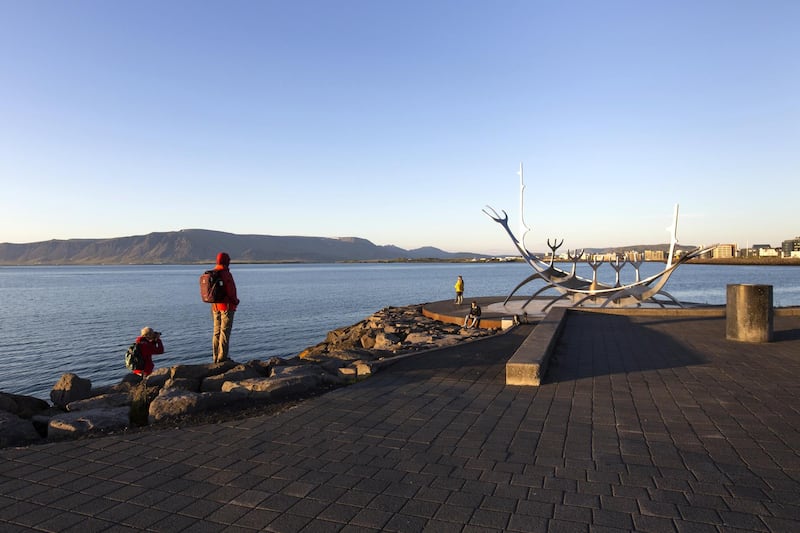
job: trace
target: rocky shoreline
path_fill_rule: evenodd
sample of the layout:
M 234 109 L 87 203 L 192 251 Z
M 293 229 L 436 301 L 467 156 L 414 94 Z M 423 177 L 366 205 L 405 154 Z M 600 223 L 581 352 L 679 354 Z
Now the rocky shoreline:
M 50 402 L 37 398 L 0 392 L 0 447 L 18 446 L 160 427 L 214 422 L 280 412 L 305 399 L 364 379 L 401 358 L 438 348 L 450 346 L 495 334 L 499 330 L 476 328 L 468 329 L 430 319 L 422 314 L 422 305 L 384 308 L 358 323 L 331 331 L 324 341 L 289 359 L 252 360 L 245 363 L 230 362 L 202 365 L 181 365 L 157 369 L 143 382 L 135 374 L 128 374 L 116 385 L 94 388 L 90 381 L 71 373 L 63 374 L 50 392 Z

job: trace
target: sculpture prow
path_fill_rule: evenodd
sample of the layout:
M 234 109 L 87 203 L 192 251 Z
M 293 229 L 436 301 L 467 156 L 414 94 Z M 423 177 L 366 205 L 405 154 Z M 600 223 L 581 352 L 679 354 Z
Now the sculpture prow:
M 593 279 L 582 278 L 576 274 L 577 263 L 584 254 L 567 254 L 573 265 L 571 273 L 554 266 L 555 252 L 564 243 L 557 240 L 547 241 L 551 251 L 551 258 L 549 263 L 527 249 L 524 243 L 515 236 L 508 223 L 508 214 L 501 210 L 502 216 L 489 205 L 482 211 L 493 220 L 502 226 L 523 258 L 533 268 L 534 273 L 518 284 L 507 297 L 504 303 L 508 302 L 522 287 L 537 279 L 543 280 L 546 284 L 529 298 L 525 305 L 544 292 L 553 289 L 561 294 L 545 307 L 548 307 L 559 300 L 570 298 L 575 306 L 592 304 L 604 307 L 612 304 L 617 306 L 640 305 L 647 300 L 662 306 L 666 303 L 682 307 L 681 303 L 663 290 L 664 285 L 678 266 L 711 250 L 715 247 L 698 247 L 685 254 L 674 262 L 674 252 L 677 241 L 677 227 L 678 205 L 675 205 L 673 224 L 669 229 L 671 234 L 669 252 L 665 268 L 656 274 L 644 279 L 639 279 L 639 267 L 642 263 L 635 258 L 631 262 L 636 270 L 636 281 L 625 284 L 621 283 L 619 274 L 622 268 L 628 261 L 627 257 L 620 263 L 619 257 L 611 266 L 617 271 L 617 280 L 614 286 L 598 282 L 597 270 L 603 261 L 587 257 L 587 262 L 593 270 Z M 524 188 L 520 165 L 521 189 L 521 207 Z M 527 234 L 530 230 L 523 221 L 521 225 Z M 664 296 L 668 301 L 659 300 L 657 296 Z

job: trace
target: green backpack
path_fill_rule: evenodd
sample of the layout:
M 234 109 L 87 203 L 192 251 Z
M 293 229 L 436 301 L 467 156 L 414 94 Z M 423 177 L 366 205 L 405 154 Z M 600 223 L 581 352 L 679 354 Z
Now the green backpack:
M 131 371 L 144 369 L 145 363 L 144 357 L 142 356 L 140 346 L 138 342 L 135 342 L 130 345 L 125 354 L 124 360 L 126 368 Z

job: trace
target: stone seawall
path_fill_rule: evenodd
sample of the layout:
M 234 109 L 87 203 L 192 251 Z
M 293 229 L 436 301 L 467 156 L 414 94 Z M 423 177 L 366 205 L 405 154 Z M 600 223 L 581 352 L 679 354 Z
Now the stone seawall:
M 498 330 L 489 328 L 468 329 L 428 318 L 422 314 L 422 306 L 386 307 L 358 323 L 329 332 L 325 340 L 290 359 L 251 360 L 245 363 L 228 362 L 203 365 L 181 365 L 157 369 L 143 382 L 134 374 L 125 375 L 118 385 L 94 388 L 90 381 L 72 373 L 65 373 L 52 388 L 49 403 L 42 399 L 0 392 L 0 447 L 26 445 L 34 443 L 128 430 L 134 428 L 192 419 L 212 419 L 215 412 L 245 410 L 258 406 L 275 405 L 350 384 L 368 377 L 400 356 L 423 352 L 493 335 Z

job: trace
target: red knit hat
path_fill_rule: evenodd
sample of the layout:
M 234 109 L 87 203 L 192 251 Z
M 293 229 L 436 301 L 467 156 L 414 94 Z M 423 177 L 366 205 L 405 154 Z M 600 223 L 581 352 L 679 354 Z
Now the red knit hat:
M 227 266 L 230 264 L 230 257 L 227 253 L 223 252 L 220 252 L 217 256 L 216 261 L 218 265 Z

